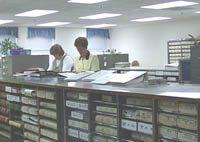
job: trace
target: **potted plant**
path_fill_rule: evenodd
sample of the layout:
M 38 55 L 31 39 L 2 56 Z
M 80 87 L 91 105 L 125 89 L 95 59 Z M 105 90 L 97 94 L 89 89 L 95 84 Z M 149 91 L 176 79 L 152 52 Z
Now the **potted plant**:
M 20 45 L 19 47 L 16 43 L 12 42 L 9 38 L 4 39 L 1 43 L 0 41 L 0 53 L 3 55 L 7 55 L 8 50 L 12 50 L 20 48 Z

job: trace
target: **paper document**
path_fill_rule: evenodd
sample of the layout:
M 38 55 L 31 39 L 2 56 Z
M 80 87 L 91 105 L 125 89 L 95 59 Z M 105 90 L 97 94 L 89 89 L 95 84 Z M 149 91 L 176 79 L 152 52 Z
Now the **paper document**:
M 122 84 L 126 83 L 130 81 L 132 81 L 145 74 L 147 72 L 141 71 L 131 71 L 127 72 L 123 74 L 114 73 L 106 74 L 102 76 L 91 82 L 91 83 L 98 84 L 116 83 L 120 83 Z
M 76 74 L 64 79 L 65 80 L 75 81 L 87 76 L 92 74 L 95 72 L 91 71 L 84 71 L 86 72 L 81 72 L 77 74 Z
M 106 74 L 102 76 L 91 82 L 91 83 L 98 84 L 107 84 L 108 82 L 114 78 L 114 74 Z
M 140 76 L 141 76 L 147 72 L 141 71 L 130 71 L 124 74 L 116 74 L 110 81 L 110 82 L 115 83 L 126 83 L 139 77 Z
M 116 71 L 112 70 L 101 70 L 99 71 L 94 73 L 82 79 L 84 81 L 93 81 L 107 74 L 107 75 L 110 74 L 111 74 Z
M 73 76 L 77 74 L 76 73 L 70 72 L 65 72 L 61 73 L 57 73 L 60 75 L 68 78 Z

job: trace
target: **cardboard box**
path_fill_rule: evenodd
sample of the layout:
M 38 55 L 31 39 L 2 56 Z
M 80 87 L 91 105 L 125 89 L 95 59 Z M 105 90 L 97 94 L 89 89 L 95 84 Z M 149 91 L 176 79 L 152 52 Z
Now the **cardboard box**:
M 159 102 L 159 106 L 161 110 L 166 111 L 174 112 L 178 112 L 178 102 L 171 100 L 160 100 Z
M 178 116 L 169 114 L 161 113 L 158 115 L 158 122 L 162 124 L 164 124 L 170 126 L 176 126 L 177 124 L 177 117 Z
M 197 123 L 197 119 L 192 117 L 180 116 L 179 116 L 177 120 L 177 125 L 178 127 L 192 130 L 197 130 L 197 125 L 198 127 Z
M 197 115 L 197 105 L 195 104 L 181 103 L 179 103 L 179 112 L 182 113 L 186 114 Z
M 178 132 L 178 140 L 185 142 L 197 142 L 197 134 L 185 131 L 181 130 Z
M 170 139 L 177 139 L 178 134 L 178 130 L 173 128 L 162 126 L 160 126 L 159 129 L 159 134 L 164 137 Z

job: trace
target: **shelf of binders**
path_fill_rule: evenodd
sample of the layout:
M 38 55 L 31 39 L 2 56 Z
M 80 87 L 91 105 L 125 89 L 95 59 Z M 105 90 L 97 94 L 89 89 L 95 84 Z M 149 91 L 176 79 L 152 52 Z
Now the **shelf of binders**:
M 153 123 L 152 125 L 153 119 L 153 103 L 152 99 L 146 99 L 131 97 L 121 97 L 120 99 L 121 103 L 119 104 L 121 104 L 120 109 L 121 107 L 120 118 L 120 138 L 122 142 L 133 142 L 137 141 L 142 142 L 153 142 Z
M 117 100 L 117 96 L 111 95 L 100 94 L 96 95 L 91 95 L 92 97 L 92 109 L 93 107 L 92 113 L 93 111 L 92 118 L 92 142 L 103 142 L 101 141 L 110 142 L 115 142 L 119 140 L 118 135 L 118 130 L 119 126 L 118 121 L 118 115 Z
M 159 138 L 164 140 L 186 142 L 197 142 L 198 128 L 198 109 L 197 104 L 191 104 L 187 102 L 180 102 L 172 100 L 168 99 L 170 100 L 160 100 L 159 103 L 158 122 L 158 130 Z
M 10 114 L 10 108 L 9 110 L 6 106 L 7 102 L 7 93 L 6 93 L 3 91 L 1 91 L 6 89 L 5 88 L 0 91 L 0 141 L 7 142 L 11 141 L 11 127 L 8 122 L 9 122 Z
M 8 122 L 11 128 L 11 141 L 15 142 L 19 141 L 23 141 L 24 140 L 23 133 L 23 123 L 21 119 L 22 114 L 21 109 L 22 104 L 21 103 L 21 91 L 19 86 L 15 86 L 7 85 L 5 87 L 5 91 L 7 95 L 7 108 L 11 109 L 10 110 L 10 113 L 9 122 Z
M 24 140 L 27 141 L 32 141 L 39 142 L 39 134 L 40 134 L 39 130 L 39 126 L 38 121 L 39 121 L 38 114 L 38 102 L 36 92 L 37 89 L 32 87 L 26 86 L 24 86 L 21 90 L 22 97 L 21 98 L 22 105 L 21 110 L 23 114 L 22 115 L 22 120 L 24 123 Z
M 190 51 L 191 47 L 195 45 L 195 41 L 190 39 L 186 40 L 174 40 L 168 41 L 168 63 L 171 63 L 178 62 L 179 59 L 189 58 L 190 56 Z M 200 40 L 197 40 L 198 44 Z
M 89 107 L 89 95 L 88 93 L 76 92 L 72 92 L 70 91 L 65 93 L 66 101 L 66 114 L 67 122 L 66 120 L 67 126 L 67 141 L 80 142 L 88 142 L 90 141 L 90 137 L 89 120 L 89 111 L 88 113 Z
M 58 129 L 57 114 L 56 97 L 56 92 L 54 89 L 44 88 L 39 88 L 37 91 L 37 95 L 39 102 L 39 116 L 40 134 L 40 142 L 58 142 Z

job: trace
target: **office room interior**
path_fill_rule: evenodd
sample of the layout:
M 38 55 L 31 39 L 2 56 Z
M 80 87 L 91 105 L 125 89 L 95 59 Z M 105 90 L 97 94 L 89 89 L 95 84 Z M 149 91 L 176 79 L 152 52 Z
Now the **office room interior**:
M 0 0 L 0 142 L 200 142 L 200 56 L 200 0 L 194 0 Z M 52 68 L 48 70 L 50 63 Z
M 13 26 L 18 27 L 18 34 L 19 36 L 16 40 L 17 44 L 25 49 L 38 50 L 45 50 L 45 55 L 53 43 L 58 43 L 62 45 L 67 54 L 68 54 L 74 58 L 78 53 L 74 46 L 74 40 L 79 36 L 87 37 L 87 26 L 102 24 L 115 24 L 114 26 L 108 27 L 102 27 L 108 29 L 109 29 L 110 39 L 102 40 L 96 40 L 96 42 L 89 42 L 89 48 L 93 48 L 101 44 L 104 46 L 102 50 L 111 49 L 116 49 L 117 52 L 129 54 L 129 61 L 138 60 L 141 67 L 148 68 L 164 68 L 164 65 L 168 63 L 167 42 L 171 40 L 176 40 L 189 38 L 188 33 L 195 37 L 199 35 L 199 24 L 200 22 L 198 13 L 196 13 L 200 8 L 197 0 L 189 1 L 196 3 L 193 5 L 175 8 L 159 9 L 140 8 L 143 6 L 171 2 L 170 0 L 162 0 L 156 1 L 152 0 L 148 1 L 140 0 L 111 0 L 93 4 L 70 3 L 65 0 L 59 0 L 58 2 L 52 1 L 24 1 L 11 1 L 3 0 L 1 6 L 0 5 L 2 11 L 0 17 L 3 20 L 13 20 L 12 22 L 1 25 L 1 27 L 11 27 Z M 42 27 L 36 25 L 40 24 L 47 23 L 56 21 L 61 22 L 69 22 L 69 24 L 58 26 L 53 26 L 55 29 L 55 39 L 52 40 L 41 38 L 32 41 L 26 37 L 28 37 L 28 27 Z M 14 16 L 20 13 L 29 11 L 34 9 L 55 10 L 60 11 L 55 13 L 37 17 L 26 17 Z M 94 20 L 81 19 L 78 17 L 81 17 L 100 13 L 107 13 L 122 14 L 119 16 Z M 170 17 L 170 19 L 160 21 L 140 22 L 130 21 L 137 19 L 148 18 L 149 17 Z M 1 40 L 3 39 L 4 35 L 1 35 Z M 39 53 L 43 52 L 35 52 L 35 54 Z

